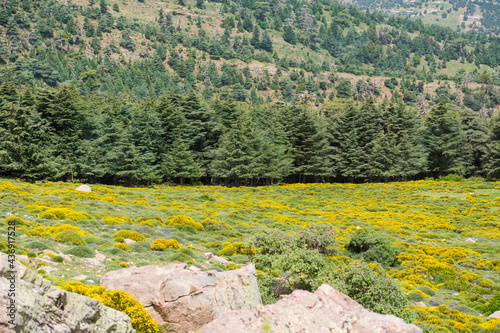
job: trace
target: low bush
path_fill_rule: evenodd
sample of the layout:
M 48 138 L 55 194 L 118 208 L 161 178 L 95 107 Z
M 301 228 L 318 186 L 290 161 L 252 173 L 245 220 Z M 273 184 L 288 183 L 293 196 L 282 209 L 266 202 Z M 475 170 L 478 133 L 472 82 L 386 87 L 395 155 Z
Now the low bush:
M 180 245 L 178 241 L 174 239 L 167 239 L 169 240 L 161 239 L 155 239 L 151 245 L 151 250 L 159 251 L 163 251 L 168 248 L 176 249 L 180 249 Z
M 384 272 L 377 274 L 371 267 L 364 263 L 353 262 L 343 271 L 342 271 L 338 277 L 341 281 L 341 291 L 365 307 L 375 312 L 383 314 L 391 314 L 400 317 L 406 321 L 412 323 L 416 318 L 416 314 L 412 311 L 406 311 L 409 304 L 408 300 L 403 293 L 401 287 L 396 281 L 385 275 Z
M 62 256 L 56 256 L 52 258 L 52 261 L 61 263 L 62 261 L 63 263 L 64 259 Z
M 27 248 L 40 250 L 44 250 L 49 249 L 48 245 L 42 242 L 38 241 L 33 241 L 27 244 Z
M 219 222 L 214 219 L 208 218 L 204 219 L 201 223 L 205 229 L 205 231 L 213 231 L 217 232 L 218 231 L 229 230 L 233 230 L 233 228 L 229 225 L 228 224 L 223 222 Z
M 412 291 L 408 293 L 408 299 L 414 302 L 419 302 L 424 300 L 424 298 L 421 293 L 414 291 Z
M 416 288 L 421 291 L 427 295 L 429 296 L 433 296 L 437 293 L 429 287 L 427 286 L 420 286 Z
M 64 253 L 66 254 L 70 254 L 78 257 L 85 258 L 91 258 L 95 256 L 95 255 L 94 251 L 90 248 L 86 246 L 76 246 L 72 248 L 71 248 Z
M 115 239 L 120 238 L 127 239 L 131 239 L 135 241 L 147 241 L 146 237 L 140 233 L 136 231 L 125 230 L 123 229 L 113 235 L 113 236 Z
M 65 230 L 55 235 L 54 239 L 59 242 L 67 243 L 71 243 L 75 245 L 85 245 L 86 243 L 83 238 L 83 237 L 73 230 Z
M 167 224 L 171 226 L 175 226 L 177 224 L 189 226 L 195 229 L 196 230 L 201 231 L 205 230 L 202 224 L 194 221 L 194 219 L 188 216 L 182 215 L 176 215 L 171 217 L 167 220 Z
M 123 243 L 116 243 L 112 246 L 115 248 L 117 248 L 125 251 L 128 250 L 128 245 Z
M 13 216 L 6 218 L 4 222 L 7 225 L 21 226 L 28 226 L 32 224 L 31 222 L 27 221 L 26 222 L 23 218 L 16 216 Z
M 397 258 L 399 251 L 397 248 L 393 247 L 389 238 L 378 233 L 370 233 L 362 229 L 356 232 L 350 239 L 345 248 L 355 256 L 353 258 L 362 259 L 368 262 L 376 262 L 384 266 L 395 266 L 399 264 L 399 260 Z
M 138 242 L 136 242 L 129 245 L 129 250 L 133 252 L 143 253 L 149 250 L 150 249 L 150 245 L 148 242 L 140 241 Z

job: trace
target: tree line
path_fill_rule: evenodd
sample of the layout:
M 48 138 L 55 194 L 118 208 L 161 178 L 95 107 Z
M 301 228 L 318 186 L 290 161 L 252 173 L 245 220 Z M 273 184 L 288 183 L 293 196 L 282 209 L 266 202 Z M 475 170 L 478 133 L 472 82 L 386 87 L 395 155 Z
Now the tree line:
M 266 104 L 257 107 L 231 100 L 215 100 L 208 105 L 192 91 L 183 96 L 173 93 L 163 95 L 156 99 L 135 100 L 130 94 L 108 99 L 95 96 L 83 97 L 74 85 L 63 85 L 58 88 L 18 89 L 10 81 L 0 85 L 0 174 L 4 177 L 17 177 L 31 181 L 43 179 L 133 185 L 145 185 L 165 182 L 240 185 L 272 184 L 278 182 L 312 182 L 345 181 L 352 182 L 406 180 L 452 173 L 467 176 L 500 177 L 500 121 L 498 116 L 491 118 L 489 129 L 485 120 L 473 112 L 440 103 L 426 116 L 419 116 L 415 110 L 401 104 L 376 104 L 372 99 L 360 104 L 350 104 L 340 110 L 329 111 L 312 109 L 306 101 L 292 105 Z

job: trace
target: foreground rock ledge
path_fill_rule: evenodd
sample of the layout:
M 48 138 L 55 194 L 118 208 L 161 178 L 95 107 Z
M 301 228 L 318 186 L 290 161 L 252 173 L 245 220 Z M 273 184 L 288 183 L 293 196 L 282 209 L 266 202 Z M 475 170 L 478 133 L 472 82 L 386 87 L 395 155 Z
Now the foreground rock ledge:
M 423 333 L 420 328 L 412 324 L 408 324 L 403 320 L 395 316 L 377 314 L 366 309 L 347 296 L 337 291 L 329 285 L 324 284 L 314 293 L 298 290 L 287 296 L 282 296 L 276 304 L 261 306 L 251 310 L 242 310 L 230 312 L 199 329 L 199 333 L 234 333 L 238 332 L 253 333 L 269 332 L 278 333 L 304 333 L 308 332 L 315 333 L 331 332 L 386 333 Z
M 54 287 L 49 281 L 44 279 L 35 272 L 16 261 L 15 265 L 16 277 L 16 303 L 17 307 L 15 332 L 38 333 L 92 333 L 96 332 L 117 333 L 133 333 L 136 331 L 132 328 L 130 319 L 126 314 L 102 305 L 99 301 Z M 5 310 L 9 303 L 8 295 L 10 284 L 9 278 L 11 274 L 7 255 L 0 252 L 0 333 L 10 332 L 8 324 L 9 318 Z
M 107 288 L 124 290 L 134 297 L 152 314 L 154 319 L 160 326 L 167 325 L 169 330 L 182 333 L 195 330 L 230 311 L 242 309 L 250 309 L 262 304 L 256 277 L 256 271 L 254 265 L 250 264 L 243 268 L 226 272 L 208 271 L 192 271 L 187 269 L 187 264 L 172 263 L 165 266 L 152 265 L 118 270 L 106 273 L 100 283 Z

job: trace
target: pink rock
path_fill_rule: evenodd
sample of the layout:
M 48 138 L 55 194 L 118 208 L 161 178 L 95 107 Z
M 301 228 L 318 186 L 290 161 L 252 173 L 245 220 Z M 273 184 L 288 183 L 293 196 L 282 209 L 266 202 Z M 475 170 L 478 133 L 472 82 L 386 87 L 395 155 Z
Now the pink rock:
M 251 310 L 239 310 L 230 312 L 199 329 L 199 333 L 230 333 L 243 332 L 247 333 L 274 332 L 292 332 L 317 333 L 340 332 L 375 333 L 422 333 L 421 329 L 412 324 L 408 324 L 400 318 L 390 315 L 382 315 L 369 311 L 347 296 L 339 292 L 329 285 L 324 284 L 314 293 L 296 289 L 291 295 L 284 296 L 275 304 L 257 307 Z
M 166 325 L 175 332 L 187 332 L 191 330 L 195 330 L 204 325 L 232 310 L 249 309 L 261 304 L 261 299 L 257 283 L 255 267 L 251 264 L 241 269 L 223 272 L 211 271 L 192 271 L 188 269 L 186 264 L 178 264 L 172 263 L 166 266 L 144 266 L 137 268 L 130 268 L 107 272 L 102 279 L 100 284 L 111 290 L 117 289 L 124 290 L 137 299 L 152 315 L 154 320 L 160 325 Z

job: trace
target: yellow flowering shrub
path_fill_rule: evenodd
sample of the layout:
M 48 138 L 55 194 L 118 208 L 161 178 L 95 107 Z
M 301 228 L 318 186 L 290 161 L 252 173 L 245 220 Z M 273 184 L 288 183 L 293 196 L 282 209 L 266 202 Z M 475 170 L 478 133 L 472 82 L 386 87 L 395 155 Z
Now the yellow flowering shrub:
M 125 251 L 128 250 L 128 245 L 123 243 L 117 243 L 113 244 L 113 247 L 118 248 Z
M 27 232 L 31 236 L 46 237 L 50 236 L 59 242 L 69 242 L 76 245 L 81 245 L 86 244 L 82 236 L 86 236 L 87 235 L 83 230 L 78 227 L 74 226 L 70 224 L 65 224 L 59 223 L 52 226 L 43 227 L 40 225 L 38 225 Z
M 138 217 L 138 218 L 134 220 L 134 224 L 139 224 L 139 223 L 143 225 L 150 226 L 148 227 L 162 226 L 164 222 L 162 218 L 158 216 L 152 216 L 148 217 Z
M 161 239 L 158 239 L 154 240 L 151 246 L 151 250 L 162 251 L 163 251 L 168 248 L 177 249 L 181 247 L 178 241 L 174 239 L 167 239 L 169 240 Z
M 50 208 L 46 210 L 40 215 L 42 218 L 49 219 L 57 219 L 61 220 L 68 219 L 75 221 L 85 220 L 91 218 L 91 215 L 87 213 L 73 210 L 68 208 Z
M 237 254 L 251 255 L 250 256 L 257 254 L 254 246 L 247 244 L 243 242 L 237 242 L 233 243 L 227 242 L 222 245 L 224 246 L 218 253 L 219 256 L 231 256 Z
M 84 240 L 81 235 L 80 235 L 76 232 L 72 230 L 65 230 L 55 235 L 54 238 L 57 242 L 70 243 L 74 244 L 75 245 L 82 245 L 86 244 Z
M 177 224 L 188 226 L 189 226 L 195 229 L 196 230 L 201 231 L 205 230 L 202 224 L 194 221 L 194 219 L 188 216 L 184 215 L 174 215 L 176 216 L 171 216 L 167 221 L 168 226 L 173 226 Z
M 106 216 L 102 218 L 102 220 L 105 224 L 112 225 L 129 224 L 133 224 L 132 220 L 124 216 L 118 215 L 114 216 Z
M 231 226 L 224 222 L 220 222 L 214 219 L 210 218 L 206 218 L 206 219 L 201 222 L 201 223 L 206 231 L 215 231 L 230 230 L 234 230 Z
M 28 221 L 27 221 L 22 218 L 18 216 L 10 216 L 4 220 L 4 223 L 7 225 L 15 225 L 16 227 L 21 226 L 28 226 L 32 225 L 32 223 Z
M 147 241 L 146 237 L 136 231 L 122 230 L 121 230 L 116 233 L 112 236 L 116 239 L 122 237 L 120 238 L 127 239 L 131 239 L 135 241 Z
M 158 325 L 156 324 L 151 316 L 134 297 L 130 296 L 126 291 L 116 290 L 111 291 L 102 286 L 88 286 L 80 282 L 75 281 L 71 281 L 61 288 L 67 291 L 77 293 L 84 296 L 96 299 L 102 304 L 125 313 L 131 318 L 132 327 L 139 333 L 159 333 Z

